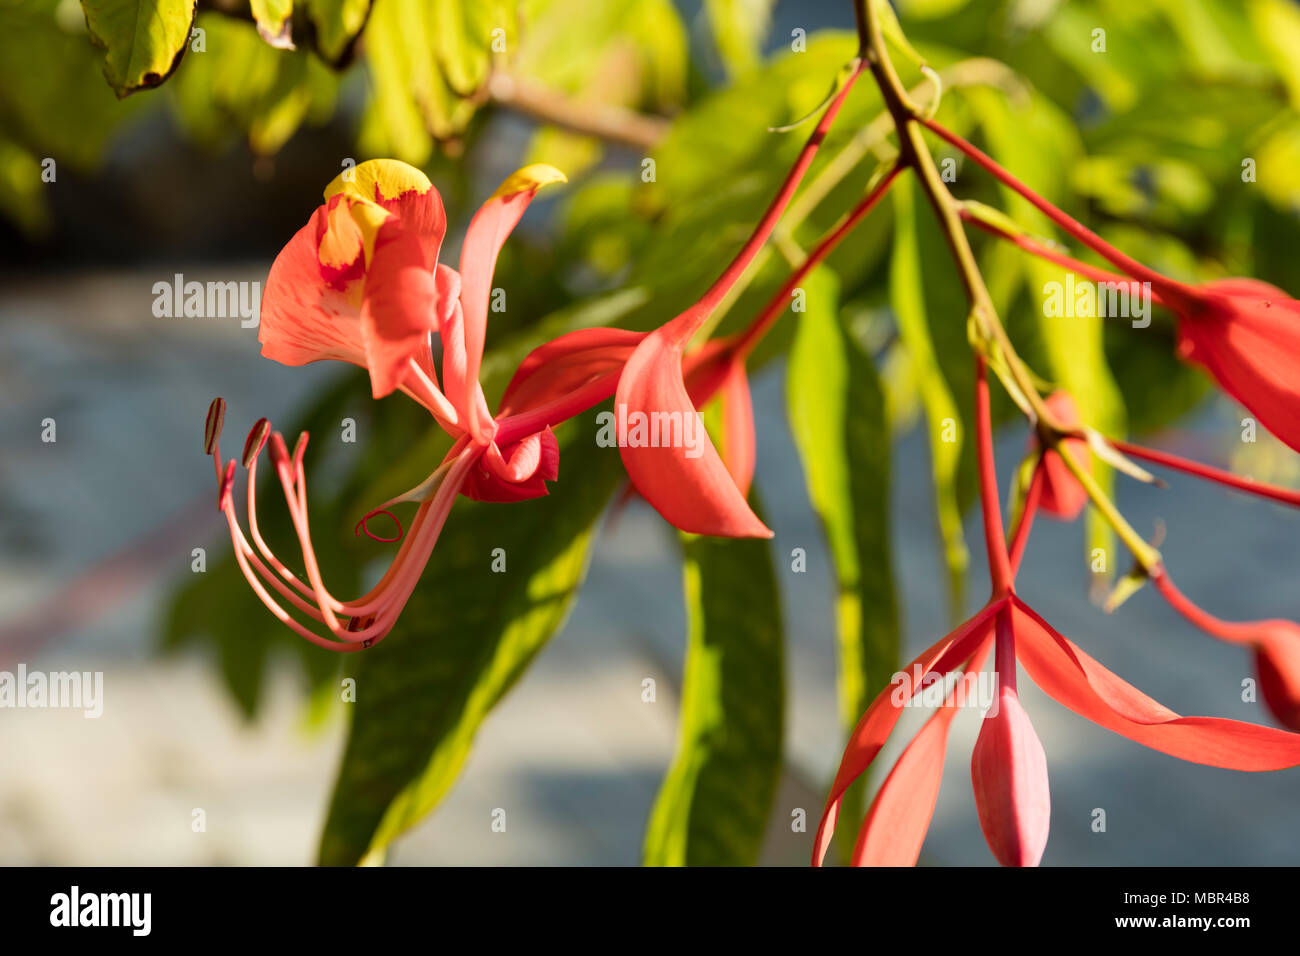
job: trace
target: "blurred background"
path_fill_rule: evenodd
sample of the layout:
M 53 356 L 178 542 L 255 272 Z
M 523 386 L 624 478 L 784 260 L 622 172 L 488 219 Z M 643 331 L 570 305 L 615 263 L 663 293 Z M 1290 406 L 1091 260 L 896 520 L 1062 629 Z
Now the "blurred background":
M 634 498 L 598 519 L 586 576 L 565 624 L 538 654 L 482 658 L 481 621 L 456 610 L 457 598 L 511 586 L 431 569 L 397 631 L 357 673 L 277 627 L 235 573 L 200 432 L 210 399 L 227 398 L 227 452 L 263 414 L 289 437 L 310 428 L 313 524 L 336 594 L 370 578 L 389 552 L 350 533 L 361 513 L 423 477 L 439 449 L 430 421 L 403 396 L 372 402 L 363 372 L 341 367 L 286 368 L 258 357 L 257 331 L 234 318 L 158 317 L 155 282 L 263 282 L 271 262 L 346 162 L 391 155 L 423 167 L 444 195 L 451 225 L 445 259 L 454 263 L 465 222 L 507 173 L 528 160 L 561 166 L 571 184 L 539 199 L 505 248 L 496 275 L 510 306 L 491 320 L 486 385 L 499 393 L 520 355 L 560 331 L 597 324 L 650 329 L 694 300 L 746 236 L 807 133 L 768 131 L 813 111 L 856 46 L 849 0 L 522 0 L 347 0 L 289 5 L 201 2 L 173 74 L 145 82 L 91 43 L 76 0 L 0 0 L 0 670 L 104 672 L 103 717 L 56 709 L 0 710 L 0 862 L 7 864 L 312 864 L 327 821 L 356 840 L 351 807 L 393 800 L 383 781 L 396 775 L 434 809 L 391 843 L 391 864 L 634 864 L 677 739 L 685 627 L 680 542 L 653 510 Z M 1300 239 L 1300 5 L 1282 0 L 901 0 L 895 5 L 909 40 L 946 79 L 940 117 L 1136 257 L 1183 279 L 1250 274 L 1300 294 L 1293 253 Z M 895 321 L 899 283 L 920 285 L 943 380 L 964 415 L 970 386 L 960 290 L 923 215 L 909 240 L 893 227 L 907 198 L 894 197 L 828 263 L 835 313 L 880 374 L 887 417 L 879 495 L 890 530 L 865 572 L 895 586 L 896 606 L 878 610 L 908 660 L 983 599 L 979 525 L 943 526 L 944 506 L 972 518 L 969 448 L 937 487 L 924 375 Z M 1083 722 L 1024 682 L 1021 692 L 1048 754 L 1054 808 L 1045 864 L 1295 864 L 1300 861 L 1300 770 L 1255 776 L 1183 764 Z M 816 818 L 844 741 L 836 700 L 835 577 L 790 426 L 784 369 L 794 319 L 786 319 L 751 367 L 759 442 L 757 479 L 770 527 L 784 623 L 784 742 L 760 862 L 800 865 Z M 1242 412 L 1174 359 L 1167 315 L 1140 332 L 1120 323 L 1045 321 L 1036 291 L 1043 276 L 1012 251 L 977 246 L 1013 335 L 1035 368 L 1073 388 L 1090 422 L 1164 448 L 1284 484 L 1300 481 L 1295 455 L 1264 434 L 1243 442 Z M 1094 520 L 1036 528 L 1020 590 L 1046 618 L 1113 670 L 1176 711 L 1269 722 L 1264 706 L 1241 700 L 1249 656 L 1197 633 L 1148 592 L 1103 615 L 1088 557 L 1100 545 L 1121 575 L 1128 563 Z M 1173 475 L 1167 490 L 1116 481 L 1118 501 L 1138 530 L 1165 529 L 1164 553 L 1184 592 L 1223 618 L 1298 617 L 1295 514 Z M 891 146 L 879 130 L 880 99 L 863 82 L 825 146 L 782 236 L 804 250 L 853 202 Z M 979 713 L 959 716 L 923 864 L 992 864 L 971 803 L 968 764 Z M 458 508 L 451 549 L 472 538 L 483 551 L 546 518 L 547 502 Z M 722 320 L 725 332 L 754 314 L 790 267 L 771 252 Z M 1024 448 L 1025 432 L 1004 407 L 998 459 L 1005 489 Z M 954 191 L 1023 213 L 976 171 L 959 164 Z M 422 679 L 375 705 L 367 693 L 387 694 L 413 653 Z M 362 710 L 401 745 L 347 734 Z M 884 753 L 891 760 L 924 715 L 910 713 Z M 900 240 L 915 243 L 911 275 L 897 266 Z M 357 678 L 357 704 L 341 701 L 340 680 Z M 807 572 L 790 569 L 795 548 L 807 551 Z

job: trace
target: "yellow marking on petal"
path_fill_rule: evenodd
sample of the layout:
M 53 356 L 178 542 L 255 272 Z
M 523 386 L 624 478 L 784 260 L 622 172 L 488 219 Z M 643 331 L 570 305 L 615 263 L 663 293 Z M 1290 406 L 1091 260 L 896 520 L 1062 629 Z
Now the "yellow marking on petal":
M 419 169 L 398 160 L 388 159 L 366 160 L 354 168 L 343 171 L 327 186 L 324 193 L 326 200 L 338 193 L 344 193 L 372 202 L 376 200 L 376 186 L 382 199 L 391 200 L 411 190 L 426 194 L 433 187 L 429 179 Z
M 547 164 L 539 163 L 526 166 L 511 174 L 489 199 L 504 198 L 527 191 L 535 191 L 548 184 L 558 182 L 567 182 L 567 177 L 558 169 Z
M 344 199 L 329 210 L 326 232 L 321 237 L 318 249 L 318 258 L 321 263 L 334 269 L 343 269 L 355 261 L 359 253 L 364 252 L 364 266 L 368 267 L 372 260 L 374 247 L 378 231 L 390 214 L 376 203 L 345 194 Z

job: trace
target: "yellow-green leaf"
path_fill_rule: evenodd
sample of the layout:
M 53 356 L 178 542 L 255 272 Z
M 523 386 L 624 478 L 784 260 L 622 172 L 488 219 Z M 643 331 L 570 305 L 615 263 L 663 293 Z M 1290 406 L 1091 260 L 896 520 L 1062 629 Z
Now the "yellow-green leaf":
M 106 48 L 104 72 L 109 83 L 121 98 L 141 89 L 158 86 L 174 72 L 186 50 L 196 12 L 196 0 L 81 0 L 91 38 L 96 45 Z

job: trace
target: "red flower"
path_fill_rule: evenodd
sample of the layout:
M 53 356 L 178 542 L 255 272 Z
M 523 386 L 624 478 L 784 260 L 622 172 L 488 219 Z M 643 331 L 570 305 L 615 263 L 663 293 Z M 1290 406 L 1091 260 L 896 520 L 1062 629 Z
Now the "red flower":
M 282 437 L 262 419 L 249 435 L 243 458 L 248 471 L 248 537 L 240 529 L 233 502 L 234 461 L 223 467 L 218 443 L 225 402 L 215 400 L 205 425 L 205 450 L 213 455 L 219 483 L 219 507 L 226 513 L 238 563 L 255 592 L 271 612 L 308 640 L 333 650 L 354 651 L 374 643 L 390 631 L 415 586 L 458 494 L 489 501 L 514 501 L 547 494 L 546 483 L 558 476 L 558 448 L 550 428 L 608 397 L 623 361 L 643 336 L 610 329 L 587 330 L 550 342 L 521 365 L 495 417 L 487 408 L 479 380 L 493 270 L 498 250 L 540 186 L 565 179 L 552 166 L 529 166 L 512 175 L 480 209 L 468 227 L 458 272 L 437 261 L 446 221 L 437 192 L 419 170 L 389 159 L 359 164 L 346 183 L 340 176 L 326 191 L 326 201 L 278 256 L 268 279 L 259 336 L 266 356 L 291 365 L 332 358 L 367 367 L 376 398 L 399 388 L 426 408 L 455 441 L 445 460 L 421 484 L 370 512 L 357 528 L 400 501 L 418 502 L 417 511 L 388 572 L 371 592 L 350 602 L 337 599 L 324 586 L 311 542 L 302 458 L 307 435 L 301 436 L 291 456 Z M 307 577 L 305 583 L 269 549 L 259 533 L 256 514 L 256 464 L 267 444 L 298 536 Z M 324 627 L 327 637 L 294 619 L 274 595 Z M 441 386 L 438 379 L 430 335 L 437 332 L 441 342 Z
M 873 762 L 909 702 L 930 682 L 946 679 L 964 666 L 967 674 L 978 672 L 990 646 L 996 646 L 997 706 L 987 713 L 972 758 L 972 780 L 981 826 L 995 857 L 1005 865 L 1036 865 L 1046 844 L 1050 808 L 1045 759 L 1037 737 L 1016 696 L 1017 663 L 1047 695 L 1089 720 L 1144 745 L 1194 763 L 1250 771 L 1274 770 L 1300 765 L 1300 734 L 1227 719 L 1181 716 L 1128 684 L 1055 630 L 1014 592 L 1015 564 L 1005 544 L 994 471 L 987 387 L 982 360 L 977 377 L 975 421 L 982 510 L 994 592 L 983 610 L 913 660 L 874 700 L 852 733 L 830 791 L 815 840 L 812 863 L 820 866 L 831 841 L 845 791 Z M 853 853 L 854 865 L 914 865 L 932 816 L 941 779 L 947 731 L 960 700 L 956 688 L 903 752 L 873 799 Z M 1028 502 L 1013 538 L 1022 542 L 1035 507 Z

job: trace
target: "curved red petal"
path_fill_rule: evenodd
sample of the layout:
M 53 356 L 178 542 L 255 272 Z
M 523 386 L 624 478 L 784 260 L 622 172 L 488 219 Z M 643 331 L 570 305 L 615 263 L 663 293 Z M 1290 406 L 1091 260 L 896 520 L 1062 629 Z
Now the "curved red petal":
M 323 359 L 341 360 L 365 366 L 365 347 L 362 340 L 360 310 L 362 287 L 359 278 L 335 288 L 324 279 L 318 257 L 318 243 L 327 226 L 328 208 L 321 205 L 306 225 L 295 234 L 276 257 L 267 278 L 262 298 L 258 335 L 264 357 L 294 367 Z
M 908 744 L 875 795 L 858 838 L 853 859 L 854 866 L 914 866 L 919 856 L 933 813 L 940 788 L 949 729 L 957 711 L 955 693 L 950 693 L 945 702 Z M 989 641 L 974 652 L 974 658 L 965 670 L 966 674 L 978 674 Z
M 558 444 L 550 429 L 546 428 L 519 441 L 511 443 L 499 449 L 494 442 L 470 474 L 462 490 L 465 495 L 475 500 L 491 502 L 508 502 L 525 500 L 548 495 L 547 483 L 558 478 L 559 453 Z
M 1076 519 L 1088 501 L 1088 494 L 1057 452 L 1049 449 L 1043 456 L 1044 477 L 1039 504 L 1040 509 L 1056 519 L 1069 522 Z M 1045 406 L 1064 426 L 1075 426 L 1081 423 L 1076 403 L 1068 392 L 1057 390 L 1046 399 Z M 1085 441 L 1068 437 L 1062 443 L 1075 461 L 1091 472 L 1092 456 Z M 1031 438 L 1031 444 L 1036 445 L 1037 441 Z
M 1199 288 L 1198 306 L 1183 313 L 1179 326 L 1179 346 L 1181 355 L 1203 366 L 1230 395 L 1251 411 L 1266 428 L 1293 449 L 1300 450 L 1300 359 L 1300 304 L 1281 290 L 1257 280 L 1233 279 L 1207 283 Z
M 427 351 L 430 333 L 438 329 L 439 303 L 439 286 L 419 237 L 400 220 L 391 220 L 381 228 L 365 283 L 361 315 L 362 334 L 374 397 L 381 398 L 396 389 L 410 373 L 409 360 Z
M 1047 843 L 1050 824 L 1050 801 L 1046 758 L 1041 744 L 1013 688 L 1004 685 L 999 690 L 996 712 L 991 711 L 984 719 L 973 751 L 971 768 L 975 802 L 981 826 L 989 846 L 1000 863 L 1005 866 L 1037 866 Z
M 460 271 L 462 282 L 461 301 L 464 313 L 464 338 L 467 383 L 477 383 L 485 341 L 488 308 L 497 256 L 505 240 L 513 230 L 539 188 L 545 184 L 564 180 L 563 174 L 551 167 L 538 164 L 520 170 L 507 179 L 493 196 L 478 210 L 468 227 L 461 250 Z M 469 411 L 471 431 L 478 431 L 481 415 L 473 396 L 467 393 L 463 400 Z
M 1034 682 L 1059 703 L 1093 722 L 1151 748 L 1194 763 L 1247 771 L 1275 770 L 1300 765 L 1300 734 L 1228 719 L 1180 716 L 1128 684 L 1063 637 L 1023 602 L 1012 599 L 1017 656 Z
M 814 843 L 812 864 L 819 867 L 831 842 L 844 793 L 873 762 L 901 715 L 901 704 L 910 699 L 917 688 L 912 678 L 918 670 L 922 679 L 932 672 L 945 674 L 970 658 L 976 647 L 988 640 L 994 615 L 1006 604 L 1004 599 L 987 604 L 981 611 L 916 657 L 902 672 L 909 678 L 903 687 L 892 683 L 880 692 L 861 718 L 851 734 L 829 793 Z
M 1292 731 L 1300 731 L 1300 629 L 1289 622 L 1277 622 L 1288 626 L 1269 631 L 1255 647 L 1255 663 L 1264 700 L 1278 722 Z
M 688 394 L 683 380 L 681 351 L 660 328 L 646 337 L 628 360 L 615 390 L 619 449 L 628 474 L 642 496 L 670 523 L 687 532 L 728 537 L 772 537 L 772 533 L 755 515 L 720 458 Z
M 498 423 L 507 434 L 518 429 L 529 431 L 544 425 L 555 425 L 582 412 L 610 396 L 614 391 L 619 374 L 635 349 L 645 337 L 646 333 L 602 327 L 577 330 L 558 337 L 531 351 L 520 364 L 505 391 L 499 406 Z

